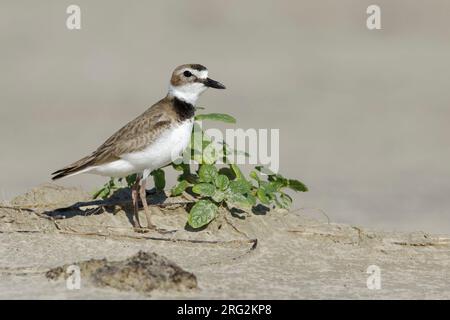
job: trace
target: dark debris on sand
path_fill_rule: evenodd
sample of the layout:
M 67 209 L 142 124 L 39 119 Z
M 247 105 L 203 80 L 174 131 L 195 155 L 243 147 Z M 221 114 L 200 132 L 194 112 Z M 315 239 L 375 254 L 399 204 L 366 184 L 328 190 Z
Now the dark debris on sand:
M 140 251 L 137 254 L 123 261 L 109 261 L 106 259 L 93 259 L 73 264 L 80 268 L 81 279 L 89 279 L 90 282 L 99 287 L 110 287 L 128 291 L 133 290 L 148 293 L 154 290 L 185 290 L 197 288 L 197 280 L 194 274 L 184 270 L 174 263 L 166 258 L 155 253 L 151 253 Z M 66 272 L 68 265 L 50 269 L 45 276 L 52 281 L 70 276 Z

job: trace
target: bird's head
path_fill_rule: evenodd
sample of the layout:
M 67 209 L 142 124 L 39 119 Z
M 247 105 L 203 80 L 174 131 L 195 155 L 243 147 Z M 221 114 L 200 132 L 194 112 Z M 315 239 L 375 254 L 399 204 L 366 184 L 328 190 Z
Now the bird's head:
M 187 64 L 177 67 L 173 72 L 169 86 L 169 95 L 177 98 L 191 104 L 195 105 L 198 98 L 207 88 L 225 89 L 225 86 L 219 82 L 208 78 L 208 72 L 207 68 L 199 64 Z

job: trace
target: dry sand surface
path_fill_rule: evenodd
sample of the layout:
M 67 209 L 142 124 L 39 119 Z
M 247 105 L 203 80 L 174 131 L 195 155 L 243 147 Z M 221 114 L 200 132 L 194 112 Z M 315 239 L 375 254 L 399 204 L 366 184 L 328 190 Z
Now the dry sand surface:
M 159 232 L 139 233 L 133 231 L 130 222 L 130 210 L 126 191 L 121 191 L 108 201 L 104 210 L 92 210 L 97 207 L 91 203 L 89 194 L 82 190 L 49 184 L 38 187 L 2 206 L 0 213 L 0 298 L 7 299 L 34 298 L 40 299 L 153 298 L 218 298 L 331 299 L 450 298 L 450 237 L 421 233 L 394 233 L 378 232 L 354 226 L 330 223 L 318 214 L 314 219 L 301 212 L 272 212 L 238 216 L 224 213 L 206 228 L 196 232 L 186 228 L 185 198 L 168 198 L 164 200 L 162 195 L 149 196 L 160 205 L 154 208 L 154 222 L 161 228 L 171 231 L 166 233 Z M 170 266 L 170 271 L 162 270 L 159 280 L 184 282 L 173 275 L 178 272 L 189 278 L 189 285 L 150 286 L 140 291 L 122 285 L 99 285 L 82 271 L 80 290 L 68 290 L 62 276 L 59 280 L 49 280 L 47 271 L 91 259 L 105 259 L 106 268 L 136 267 L 132 272 L 125 271 L 127 281 L 135 284 L 139 272 L 149 272 L 149 264 L 156 268 Z M 377 265 L 381 268 L 382 289 L 370 291 L 366 285 L 368 265 Z M 134 259 L 140 259 L 138 265 L 131 263 Z

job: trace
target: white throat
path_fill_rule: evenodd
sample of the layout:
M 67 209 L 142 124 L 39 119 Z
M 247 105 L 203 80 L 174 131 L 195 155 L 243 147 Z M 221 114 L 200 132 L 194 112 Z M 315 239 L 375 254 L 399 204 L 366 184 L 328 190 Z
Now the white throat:
M 200 83 L 189 83 L 191 84 L 187 84 L 180 86 L 174 86 L 170 84 L 168 93 L 169 95 L 177 98 L 188 103 L 195 105 L 201 93 L 203 93 L 207 88 L 204 84 Z

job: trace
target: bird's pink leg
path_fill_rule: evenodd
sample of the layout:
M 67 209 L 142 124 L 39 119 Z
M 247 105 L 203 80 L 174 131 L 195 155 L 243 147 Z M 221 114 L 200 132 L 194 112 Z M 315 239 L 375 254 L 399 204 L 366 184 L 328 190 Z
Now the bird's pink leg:
M 143 179 L 142 181 L 141 179 L 140 192 L 140 196 L 144 209 L 147 222 L 147 228 L 150 229 L 155 229 L 155 225 L 151 222 L 151 212 L 149 207 L 147 203 L 146 192 L 146 185 L 147 179 Z
M 138 206 L 139 206 L 138 200 L 139 195 L 138 191 L 139 187 L 139 177 L 137 177 L 136 180 L 131 189 L 132 200 L 133 206 L 133 211 L 135 219 L 134 226 L 136 228 L 142 228 L 139 218 L 139 210 Z

